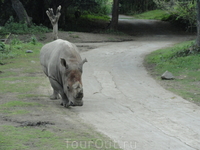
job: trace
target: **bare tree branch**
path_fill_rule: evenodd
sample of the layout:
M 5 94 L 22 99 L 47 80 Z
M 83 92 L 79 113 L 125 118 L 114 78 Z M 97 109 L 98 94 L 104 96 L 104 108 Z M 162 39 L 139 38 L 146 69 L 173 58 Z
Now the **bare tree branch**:
M 50 20 L 53 27 L 53 38 L 54 40 L 58 39 L 58 21 L 61 15 L 60 10 L 61 10 L 61 6 L 59 5 L 57 8 L 56 13 L 55 15 L 52 8 L 49 8 L 46 12 L 46 13 Z

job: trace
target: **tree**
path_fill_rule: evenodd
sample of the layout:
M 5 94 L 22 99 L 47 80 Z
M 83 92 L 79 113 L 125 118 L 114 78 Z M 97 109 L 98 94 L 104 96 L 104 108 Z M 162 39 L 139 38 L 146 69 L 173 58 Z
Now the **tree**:
M 198 0 L 197 3 L 197 38 L 196 43 L 199 48 L 200 46 L 200 0 Z
M 50 20 L 53 27 L 53 38 L 54 40 L 58 39 L 58 21 L 60 17 L 61 13 L 60 14 L 61 6 L 58 6 L 55 16 L 53 10 L 54 9 L 50 8 L 46 11 L 46 13 L 48 16 Z
M 24 7 L 20 1 L 18 0 L 11 0 L 13 9 L 14 9 L 18 17 L 20 22 L 24 22 L 27 23 L 28 26 L 32 25 L 31 24 L 31 20 L 26 11 Z
M 113 0 L 112 16 L 111 24 L 110 25 L 110 29 L 117 30 L 118 26 L 118 22 L 119 12 L 119 0 Z

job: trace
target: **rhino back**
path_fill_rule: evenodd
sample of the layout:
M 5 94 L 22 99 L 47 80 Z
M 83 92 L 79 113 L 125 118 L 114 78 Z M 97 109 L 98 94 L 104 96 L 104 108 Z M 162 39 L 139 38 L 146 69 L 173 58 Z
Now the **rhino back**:
M 61 78 L 62 70 L 63 69 L 60 62 L 60 58 L 64 58 L 66 61 L 66 62 L 70 64 L 72 62 L 69 60 L 73 60 L 76 63 L 80 63 L 82 60 L 78 51 L 78 50 L 75 45 L 67 41 L 66 41 L 59 39 L 58 39 L 43 46 L 40 53 L 40 61 L 42 66 L 46 69 L 47 75 L 48 76 L 50 76 L 59 80 L 61 80 L 57 78 Z

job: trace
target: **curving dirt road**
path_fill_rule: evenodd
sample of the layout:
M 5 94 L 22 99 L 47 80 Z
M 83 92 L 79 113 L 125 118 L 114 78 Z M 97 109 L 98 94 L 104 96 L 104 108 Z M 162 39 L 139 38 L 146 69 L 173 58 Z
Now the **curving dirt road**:
M 83 107 L 75 107 L 70 110 L 74 112 L 86 122 L 92 125 L 99 131 L 106 135 L 119 144 L 122 149 L 129 150 L 137 149 L 140 150 L 165 150 L 169 149 L 176 150 L 196 150 L 200 149 L 200 110 L 199 106 L 189 102 L 178 96 L 164 89 L 148 74 L 143 65 L 143 60 L 145 55 L 157 49 L 170 46 L 181 41 L 187 40 L 189 36 L 167 34 L 151 35 L 147 37 L 138 37 L 135 41 L 116 43 L 109 43 L 103 44 L 98 48 L 81 53 L 83 58 L 88 58 L 88 63 L 84 65 L 84 72 L 83 76 L 84 92 L 85 95 L 84 100 L 85 103 Z

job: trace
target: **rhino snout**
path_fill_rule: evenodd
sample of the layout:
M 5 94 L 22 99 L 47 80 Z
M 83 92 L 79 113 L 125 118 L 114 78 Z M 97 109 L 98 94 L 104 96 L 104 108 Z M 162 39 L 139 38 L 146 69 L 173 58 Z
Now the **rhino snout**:
M 80 101 L 76 102 L 78 101 L 74 102 L 70 102 L 70 106 L 83 106 L 83 101 L 82 100 Z
M 82 91 L 78 93 L 75 98 L 78 99 L 82 99 L 83 97 L 83 91 Z

